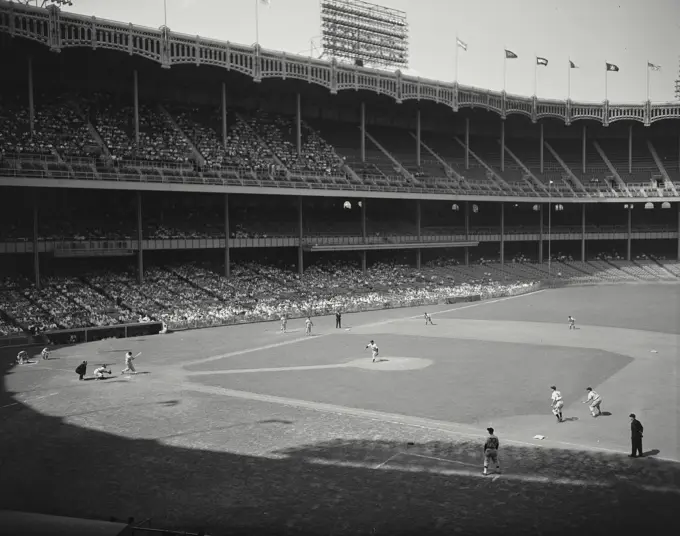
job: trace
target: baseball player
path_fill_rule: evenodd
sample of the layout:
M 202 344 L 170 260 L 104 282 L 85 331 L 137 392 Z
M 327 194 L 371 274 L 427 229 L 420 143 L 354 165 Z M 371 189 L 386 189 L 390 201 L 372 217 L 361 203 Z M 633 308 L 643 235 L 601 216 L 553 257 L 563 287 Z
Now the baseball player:
M 498 458 L 499 440 L 494 434 L 494 429 L 490 427 L 487 429 L 489 436 L 486 440 L 483 448 L 484 454 L 483 471 L 483 475 L 487 475 L 489 462 L 492 461 L 496 466 L 496 472 L 500 474 L 500 465 Z
M 602 400 L 601 396 L 590 387 L 585 390 L 588 392 L 587 399 L 582 403 L 589 403 L 589 406 L 592 417 L 596 417 L 602 414 L 600 407 Z
M 551 386 L 552 391 L 551 400 L 552 413 L 556 416 L 558 422 L 563 422 L 562 410 L 564 403 L 562 397 L 561 392 L 557 390 L 556 386 Z
M 126 368 L 120 373 L 124 374 L 127 373 L 131 373 L 136 374 L 136 370 L 132 362 L 135 358 L 133 356 L 131 352 L 127 352 L 125 356 L 125 360 Z
M 94 373 L 96 380 L 101 380 L 106 378 L 105 374 L 107 374 L 111 375 L 112 371 L 108 369 L 106 364 L 105 364 L 100 367 L 96 368 L 94 371 Z
M 372 362 L 375 362 L 378 358 L 379 353 L 379 349 L 378 347 L 372 339 L 370 342 L 365 348 L 368 349 L 370 348 L 372 353 Z
M 431 316 L 426 312 L 424 313 L 425 325 L 434 325 L 432 321 Z

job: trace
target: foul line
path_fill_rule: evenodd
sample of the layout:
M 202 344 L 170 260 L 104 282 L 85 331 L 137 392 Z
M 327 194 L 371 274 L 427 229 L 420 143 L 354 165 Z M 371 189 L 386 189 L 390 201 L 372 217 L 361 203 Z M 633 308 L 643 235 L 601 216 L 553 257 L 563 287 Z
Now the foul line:
M 442 469 L 419 465 L 398 466 L 394 465 L 387 467 L 384 463 L 377 466 L 363 462 L 338 461 L 318 458 L 308 458 L 307 462 L 315 465 L 332 466 L 360 469 L 368 469 L 386 471 L 397 471 L 407 473 L 416 471 L 437 474 L 444 476 L 460 476 L 482 478 L 494 483 L 498 480 L 507 480 L 525 483 L 555 484 L 564 486 L 606 488 L 614 487 L 617 483 L 613 481 L 609 482 L 583 480 L 581 479 L 557 478 L 507 473 L 483 475 L 481 471 L 474 471 L 463 469 Z M 680 494 L 680 489 L 673 487 L 642 485 L 626 482 L 626 484 L 631 485 L 649 492 Z M 410 456 L 410 453 L 400 453 L 390 458 L 390 460 L 401 454 Z M 453 460 L 442 460 L 449 462 Z

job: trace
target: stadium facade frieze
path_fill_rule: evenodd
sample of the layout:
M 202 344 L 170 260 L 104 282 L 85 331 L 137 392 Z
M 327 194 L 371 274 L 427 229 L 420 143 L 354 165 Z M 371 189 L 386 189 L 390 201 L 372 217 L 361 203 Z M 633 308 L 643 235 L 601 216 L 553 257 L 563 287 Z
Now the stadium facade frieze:
M 12 187 L 107 190 L 121 190 L 147 192 L 171 192 L 233 194 L 265 196 L 273 195 L 278 196 L 323 197 L 361 199 L 402 199 L 427 201 L 529 203 L 547 204 L 552 202 L 586 204 L 612 203 L 617 204 L 636 204 L 673 202 L 677 204 L 678 198 L 673 196 L 645 197 L 630 197 L 621 192 L 621 197 L 563 197 L 546 195 L 539 197 L 505 195 L 463 194 L 418 191 L 405 191 L 401 188 L 392 189 L 370 186 L 343 189 L 315 188 L 302 184 L 297 187 L 268 187 L 255 185 L 241 186 L 188 182 L 184 183 L 100 180 L 93 178 L 55 179 L 0 175 L 0 186 Z
M 46 9 L 0 0 L 0 32 L 40 43 L 55 52 L 76 47 L 112 50 L 141 57 L 167 68 L 178 65 L 209 65 L 240 73 L 258 82 L 267 79 L 296 79 L 325 87 L 333 94 L 346 90 L 364 90 L 390 96 L 398 103 L 408 100 L 426 100 L 445 105 L 456 111 L 462 108 L 479 108 L 495 112 L 503 118 L 515 114 L 527 116 L 534 122 L 546 118 L 562 119 L 567 125 L 580 120 L 595 120 L 606 126 L 617 121 L 636 121 L 648 126 L 659 120 L 680 118 L 680 103 L 653 104 L 649 101 L 637 104 L 589 103 L 538 99 L 534 97 L 524 97 L 451 83 L 407 76 L 398 71 L 388 72 L 262 49 L 259 45 L 249 46 L 214 40 L 172 32 L 166 26 L 156 29 L 64 12 L 53 5 Z

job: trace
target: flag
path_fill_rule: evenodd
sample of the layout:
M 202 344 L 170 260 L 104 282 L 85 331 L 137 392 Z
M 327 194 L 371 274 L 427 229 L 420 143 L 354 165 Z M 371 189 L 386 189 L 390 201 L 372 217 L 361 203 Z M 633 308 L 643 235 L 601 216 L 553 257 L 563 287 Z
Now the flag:
M 608 71 L 617 72 L 619 71 L 619 67 L 618 66 L 614 64 L 606 63 L 606 70 Z
M 505 55 L 506 59 L 515 59 L 519 57 L 513 52 L 507 49 L 505 49 Z
M 571 69 L 575 69 L 579 68 L 573 61 L 569 60 L 569 64 Z
M 540 57 L 536 57 L 536 61 L 537 65 L 547 66 L 548 64 L 548 60 L 545 58 Z
M 661 70 L 661 66 L 653 64 L 654 63 L 648 62 L 648 68 L 654 71 L 659 71 Z
M 457 46 L 461 48 L 465 51 L 467 51 L 468 46 L 467 43 L 464 42 L 457 38 Z

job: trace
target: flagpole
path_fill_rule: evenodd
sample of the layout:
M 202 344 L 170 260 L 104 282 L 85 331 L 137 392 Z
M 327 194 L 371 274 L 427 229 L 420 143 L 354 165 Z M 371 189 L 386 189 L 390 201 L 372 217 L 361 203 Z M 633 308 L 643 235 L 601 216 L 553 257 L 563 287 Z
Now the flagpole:
M 454 66 L 454 82 L 455 84 L 458 80 L 458 51 L 459 47 L 458 42 L 458 36 L 456 31 L 455 41 Z
M 646 71 L 646 91 L 647 99 L 645 100 L 649 101 L 650 99 L 650 73 L 649 60 L 647 60 Z
M 534 96 L 537 96 L 537 72 L 538 60 L 536 55 L 535 53 L 534 70 Z
M 571 61 L 569 57 L 568 64 L 568 93 L 567 100 L 570 100 L 571 78 Z
M 506 83 L 507 75 L 506 77 L 507 67 L 507 53 L 505 47 L 504 50 L 504 65 L 503 74 L 504 80 L 503 91 L 505 94 L 506 90 Z
M 259 4 L 260 0 L 255 0 L 256 14 L 256 44 L 260 45 L 259 44 Z
M 167 0 L 164 0 L 164 25 L 167 29 Z
M 608 69 L 607 62 L 604 63 L 606 63 L 605 68 L 605 102 L 607 101 L 608 95 L 608 89 L 607 85 L 608 81 Z

